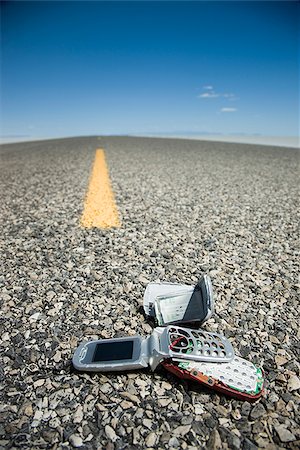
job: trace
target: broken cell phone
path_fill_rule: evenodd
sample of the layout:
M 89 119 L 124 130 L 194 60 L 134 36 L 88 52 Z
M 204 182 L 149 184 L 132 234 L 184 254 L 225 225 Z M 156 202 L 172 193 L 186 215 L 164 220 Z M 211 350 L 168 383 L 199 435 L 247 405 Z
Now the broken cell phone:
M 195 286 L 181 284 L 160 282 L 162 283 L 149 283 L 145 291 L 143 300 L 145 315 L 153 317 L 159 326 L 163 326 L 173 324 L 185 324 L 192 323 L 195 325 L 200 325 L 209 319 L 213 313 L 214 309 L 213 293 L 211 281 L 208 275 L 203 275 Z
M 73 366 L 80 371 L 97 371 L 101 372 L 110 371 L 123 371 L 144 368 L 149 366 L 153 371 L 162 361 L 174 358 L 191 361 L 222 362 L 227 362 L 232 360 L 234 356 L 234 351 L 229 341 L 224 337 L 216 333 L 212 333 L 175 326 L 156 327 L 150 337 L 144 339 L 139 336 L 99 340 L 82 343 L 76 350 L 73 357 Z
M 149 367 L 154 371 L 160 364 L 166 369 L 181 379 L 191 380 L 239 399 L 250 401 L 255 401 L 262 395 L 264 382 L 262 370 L 250 362 L 236 356 L 230 343 L 226 338 L 216 333 L 212 333 L 175 326 L 156 327 L 151 336 L 144 339 L 139 336 L 99 340 L 82 343 L 76 350 L 73 357 L 73 365 L 78 371 L 98 372 L 134 370 Z
M 264 375 L 262 369 L 258 368 L 251 362 L 237 356 L 235 356 L 232 360 L 226 363 L 215 363 L 207 362 L 185 361 L 174 358 L 168 361 L 164 361 L 162 364 L 166 369 L 178 377 L 184 379 L 196 382 L 213 389 L 241 400 L 252 402 L 256 401 L 263 394 L 264 380 Z

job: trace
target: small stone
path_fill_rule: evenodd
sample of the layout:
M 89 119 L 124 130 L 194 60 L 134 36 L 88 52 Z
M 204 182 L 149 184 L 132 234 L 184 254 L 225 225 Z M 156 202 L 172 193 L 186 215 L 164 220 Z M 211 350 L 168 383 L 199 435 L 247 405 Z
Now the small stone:
M 30 335 L 30 330 L 26 330 L 28 331 L 25 331 L 24 336 L 25 339 L 28 339 Z
M 53 358 L 54 362 L 58 363 L 59 362 L 61 361 L 61 352 L 59 351 L 57 351 L 54 356 Z
M 136 428 L 133 428 L 133 439 L 132 443 L 135 445 L 140 443 L 141 439 L 140 434 L 140 427 Z
M 42 433 L 42 435 L 45 440 L 46 441 L 53 444 L 54 442 L 58 442 L 58 435 L 57 431 L 51 430 L 44 430 Z
M 218 419 L 221 426 L 227 426 L 228 423 L 229 425 L 230 420 L 226 418 L 222 417 Z
M 205 412 L 202 406 L 198 404 L 197 404 L 194 406 L 195 412 L 196 415 L 201 415 Z
M 167 431 L 163 432 L 163 433 L 160 438 L 160 442 L 164 444 L 165 444 L 169 441 L 171 437 L 171 433 L 170 432 L 166 432 Z
M 142 326 L 144 332 L 148 334 L 151 333 L 152 333 L 153 330 L 152 329 L 150 325 L 146 323 L 143 323 Z
M 284 384 L 286 383 L 286 379 L 284 375 L 281 373 L 280 372 L 276 378 L 276 381 L 280 383 Z
M 179 436 L 183 436 L 185 435 L 190 431 L 191 425 L 186 425 L 184 426 L 179 426 L 173 430 L 173 434 Z
M 121 397 L 129 400 L 137 404 L 141 403 L 140 402 L 140 400 L 136 395 L 132 394 L 128 393 L 130 392 L 121 392 L 120 395 Z
M 205 422 L 206 428 L 207 426 L 209 430 L 212 430 L 217 426 L 218 422 L 216 419 L 209 414 L 205 414 L 206 418 L 205 417 Z
M 237 408 L 235 411 L 234 409 L 231 413 L 231 416 L 236 420 L 240 420 L 242 417 L 240 412 Z
M 221 405 L 217 405 L 216 408 L 216 410 L 220 416 L 227 417 L 229 413 L 228 409 Z
M 149 284 L 149 280 L 141 274 L 138 279 L 139 282 L 145 286 Z
M 33 415 L 33 411 L 32 404 L 28 404 L 28 406 L 27 404 L 24 410 L 24 414 L 29 417 L 31 417 Z
M 114 450 L 114 444 L 112 442 L 108 442 L 107 446 L 106 444 L 105 450 Z M 97 450 L 100 450 L 99 446 Z
M 38 279 L 38 275 L 34 272 L 30 272 L 29 275 L 30 278 L 34 281 L 36 281 Z
M 265 436 L 258 436 L 255 440 L 256 443 L 258 448 L 261 449 L 276 450 L 278 449 L 278 447 L 274 447 L 274 445 L 270 443 L 269 444 L 269 440 L 266 434 L 263 435 Z M 280 448 L 281 450 L 281 447 L 279 447 Z
M 51 428 L 58 429 L 61 425 L 60 419 L 57 417 L 55 417 L 49 421 L 49 425 Z
M 282 415 L 285 416 L 289 416 L 289 414 L 287 410 L 286 409 L 286 405 L 284 401 L 282 400 L 284 399 L 279 399 L 279 400 L 276 404 L 276 411 Z
M 72 434 L 69 439 L 69 441 L 73 447 L 78 448 L 83 446 L 83 442 L 81 437 L 80 436 L 76 434 Z
M 275 428 L 280 440 L 285 443 L 290 442 L 296 440 L 296 438 L 284 425 L 280 425 Z
M 40 386 L 44 385 L 45 381 L 45 379 L 40 379 L 36 381 L 33 383 L 34 388 L 40 387 Z
M 133 407 L 134 406 L 133 403 L 125 400 L 123 400 L 120 404 L 121 408 L 124 409 L 128 409 Z
M 162 250 L 161 252 L 161 256 L 162 256 L 167 259 L 171 259 L 172 256 L 165 250 Z
M 275 357 L 275 361 L 277 366 L 281 366 L 287 363 L 288 361 L 288 359 L 283 356 L 279 355 L 276 355 Z
M 73 417 L 73 422 L 76 423 L 81 423 L 83 419 L 83 409 L 81 405 L 80 404 L 77 408 L 77 409 Z
M 243 442 L 243 450 L 256 450 L 258 449 L 256 445 L 247 438 L 245 438 Z
M 289 391 L 294 391 L 300 389 L 300 380 L 295 374 L 293 377 L 292 375 L 290 379 L 289 379 L 287 387 Z
M 107 425 L 105 427 L 105 431 L 107 438 L 113 442 L 115 442 L 118 438 L 114 430 L 111 426 Z
M 233 433 L 232 434 L 231 432 L 230 437 L 228 440 L 228 445 L 229 443 L 230 448 L 234 449 L 238 449 L 239 450 L 241 447 L 241 442 L 240 438 Z
M 96 406 L 97 410 L 101 411 L 102 412 L 106 412 L 107 410 L 107 408 L 101 404 L 99 403 L 97 403 Z
M 222 449 L 222 443 L 220 435 L 217 429 L 216 428 L 211 432 L 206 448 L 209 450 L 217 450 Z
M 242 416 L 246 417 L 246 419 L 249 415 L 251 408 L 251 406 L 249 402 L 245 402 L 242 404 L 241 411 Z
M 160 398 L 162 399 L 158 399 L 158 404 L 159 402 L 160 406 L 165 407 L 169 405 L 172 401 L 172 399 L 168 398 L 169 399 Z
M 74 251 L 80 253 L 84 253 L 85 249 L 84 247 L 78 247 L 74 249 Z
M 289 413 L 296 409 L 296 407 L 295 403 L 291 400 L 287 403 L 286 407 L 286 411 L 290 412 Z
M 145 443 L 147 447 L 154 447 L 156 443 L 156 439 L 157 439 L 156 433 L 152 432 L 151 433 L 150 432 L 145 440 Z
M 110 391 L 111 393 L 112 388 L 110 384 L 108 383 L 104 383 L 104 384 L 100 386 L 100 391 L 105 394 L 109 393 Z
M 152 429 L 152 420 L 148 419 L 144 419 L 143 421 L 143 425 L 150 430 Z
M 260 402 L 259 404 L 255 405 L 252 409 L 250 414 L 250 418 L 251 420 L 255 420 L 260 418 L 264 416 L 266 413 L 266 411 L 264 407 Z
M 33 420 L 36 421 L 40 421 L 43 416 L 43 414 L 41 410 L 37 410 L 34 415 Z
M 91 271 L 90 267 L 86 267 L 84 270 L 84 273 L 88 276 L 90 276 Z
M 274 344 L 280 344 L 280 341 L 276 337 L 271 335 L 269 338 L 270 342 Z
M 57 294 L 53 291 L 48 291 L 46 295 L 48 300 L 52 300 L 56 295 Z
M 274 403 L 275 403 L 279 400 L 279 396 L 273 391 L 271 391 L 268 396 L 268 398 L 269 402 Z
M 29 317 L 29 321 L 34 321 L 38 320 L 39 316 L 40 316 L 40 312 L 37 312 L 33 314 Z
M 169 447 L 171 447 L 176 448 L 180 446 L 180 444 L 177 438 L 175 436 L 171 438 L 168 443 Z

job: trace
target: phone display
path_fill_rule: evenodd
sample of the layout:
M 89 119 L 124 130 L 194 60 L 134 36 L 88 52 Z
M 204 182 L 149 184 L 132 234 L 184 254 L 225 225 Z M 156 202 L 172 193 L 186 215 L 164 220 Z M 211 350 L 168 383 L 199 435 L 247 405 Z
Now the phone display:
M 98 343 L 95 348 L 94 354 L 91 362 L 98 362 L 116 360 L 127 360 L 132 359 L 133 349 L 133 341 L 128 340 L 121 342 L 106 342 Z

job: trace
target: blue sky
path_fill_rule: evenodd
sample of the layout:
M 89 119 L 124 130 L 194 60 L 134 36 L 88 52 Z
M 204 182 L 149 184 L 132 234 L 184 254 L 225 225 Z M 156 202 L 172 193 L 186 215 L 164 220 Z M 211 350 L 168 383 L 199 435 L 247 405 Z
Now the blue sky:
M 294 136 L 298 134 L 299 74 L 298 66 L 299 60 L 299 5 L 296 1 L 253 2 L 18 2 L 2 2 L 2 136 L 28 135 L 42 137 L 100 134 L 163 133 L 237 133 Z

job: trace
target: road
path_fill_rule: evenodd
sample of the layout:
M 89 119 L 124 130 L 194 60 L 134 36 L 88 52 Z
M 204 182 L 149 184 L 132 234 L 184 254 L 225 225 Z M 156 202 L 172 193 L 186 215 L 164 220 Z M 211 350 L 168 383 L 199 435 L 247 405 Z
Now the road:
M 88 449 L 199 448 L 296 448 L 300 438 L 296 409 L 299 404 L 299 337 L 298 306 L 296 294 L 299 266 L 298 220 L 299 216 L 299 151 L 294 149 L 186 140 L 119 137 L 86 137 L 3 145 L 0 150 L 1 306 L 1 402 L 0 448 L 61 448 L 80 447 Z M 98 375 L 76 374 L 70 364 L 73 351 L 83 339 L 103 338 L 133 334 L 148 335 L 153 330 L 140 311 L 144 289 L 148 281 L 163 280 L 194 284 L 202 273 L 209 273 L 212 279 L 217 312 L 203 328 L 222 333 L 230 339 L 237 353 L 264 367 L 267 379 L 266 391 L 260 403 L 254 406 L 183 383 L 164 371 Z M 104 150 L 121 226 L 106 229 L 81 227 L 80 223 L 97 148 Z

